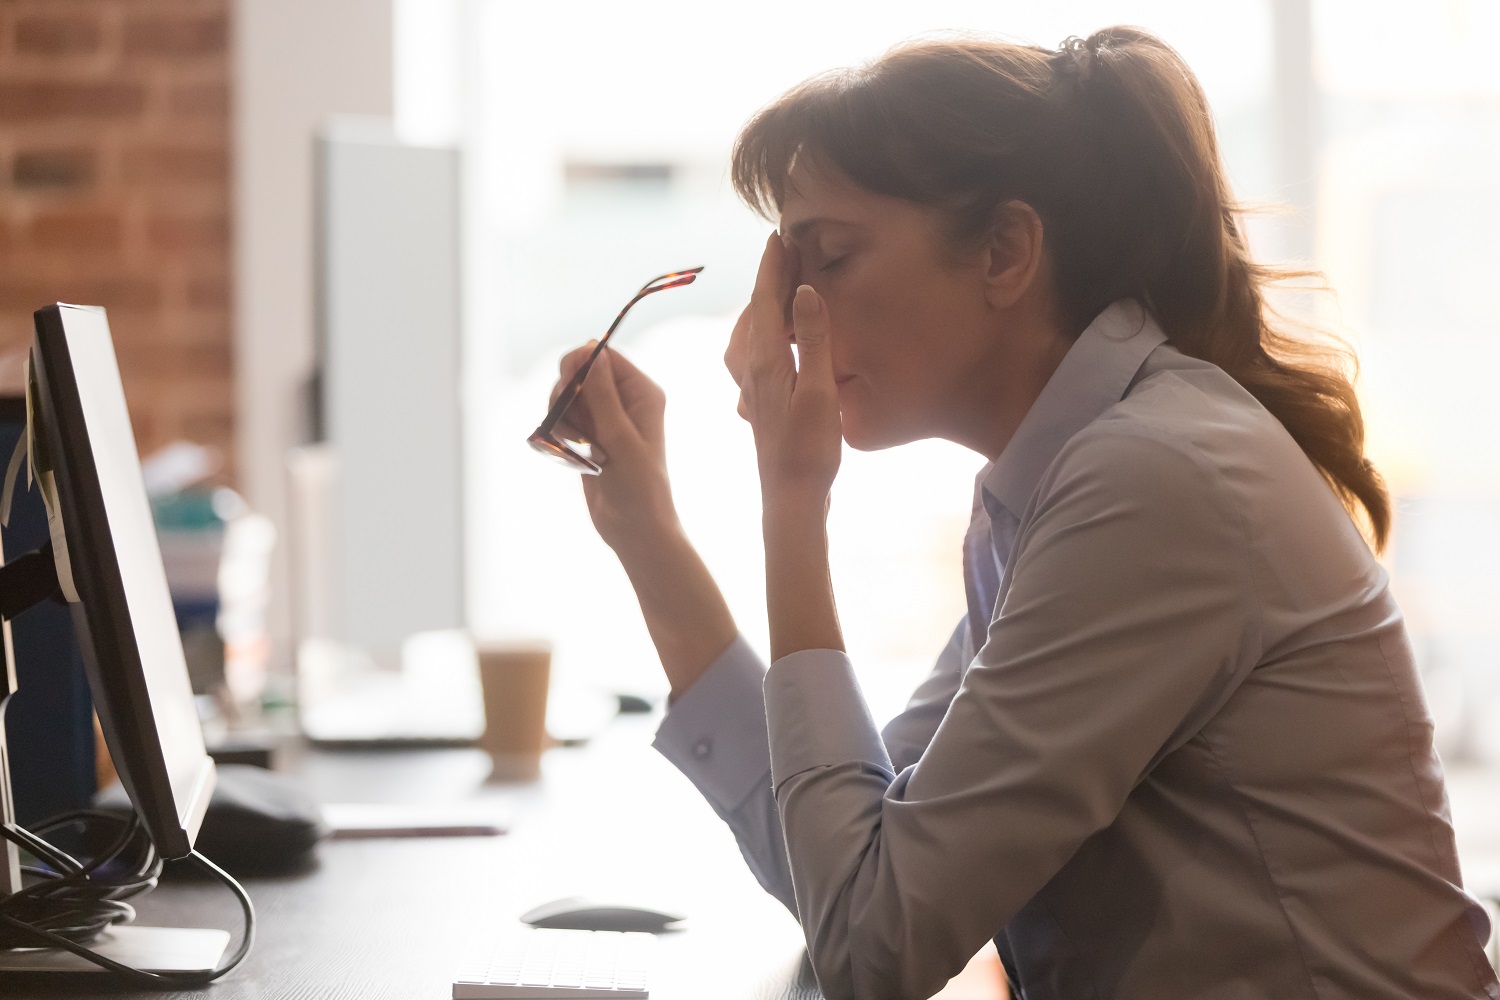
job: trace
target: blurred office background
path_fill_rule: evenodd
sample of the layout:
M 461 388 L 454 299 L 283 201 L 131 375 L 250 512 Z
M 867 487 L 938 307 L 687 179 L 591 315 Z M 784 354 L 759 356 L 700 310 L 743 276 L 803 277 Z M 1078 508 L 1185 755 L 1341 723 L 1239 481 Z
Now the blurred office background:
M 598 335 L 641 282 L 664 271 L 707 265 L 697 285 L 647 300 L 626 322 L 617 344 L 667 389 L 673 478 L 681 511 L 753 644 L 765 644 L 754 454 L 720 358 L 731 323 L 747 297 L 766 225 L 733 200 L 725 173 L 731 138 L 757 108 L 811 73 L 868 59 L 904 37 L 951 29 L 999 33 L 1049 46 L 1112 23 L 1143 24 L 1176 46 L 1201 76 L 1239 196 L 1266 209 L 1248 224 L 1263 259 L 1306 261 L 1328 273 L 1336 296 L 1291 296 L 1287 308 L 1329 326 L 1358 350 L 1372 451 L 1399 501 L 1388 564 L 1408 615 L 1455 787 L 1482 800 L 1500 756 L 1500 412 L 1494 383 L 1500 367 L 1500 191 L 1493 166 L 1500 151 L 1500 4 L 1490 0 L 1242 0 L 1210 5 L 1183 0 L 762 2 L 672 8 L 616 2 L 529 4 L 482 0 L 0 0 L 0 350 L 27 342 L 32 308 L 59 298 L 108 307 L 142 453 L 178 439 L 218 447 L 226 458 L 220 477 L 278 525 L 267 691 L 288 690 L 297 638 L 288 453 L 315 435 L 308 399 L 319 365 L 319 192 L 315 141 L 334 115 L 388 118 L 399 141 L 459 151 L 461 365 L 451 388 L 463 412 L 464 619 L 478 630 L 553 638 L 559 696 L 598 689 L 662 694 L 654 656 L 623 574 L 589 528 L 575 477 L 526 449 L 563 350 Z M 977 458 L 933 442 L 882 454 L 847 454 L 832 514 L 835 575 L 846 631 L 877 714 L 894 712 L 964 609 L 958 556 Z M 394 370 L 433 350 L 431 332 L 416 326 L 373 338 Z M 424 454 L 391 451 L 390 476 L 417 483 L 433 473 Z M 389 526 L 394 538 L 422 538 L 421 516 Z M 432 408 L 452 399 L 393 398 L 390 407 Z

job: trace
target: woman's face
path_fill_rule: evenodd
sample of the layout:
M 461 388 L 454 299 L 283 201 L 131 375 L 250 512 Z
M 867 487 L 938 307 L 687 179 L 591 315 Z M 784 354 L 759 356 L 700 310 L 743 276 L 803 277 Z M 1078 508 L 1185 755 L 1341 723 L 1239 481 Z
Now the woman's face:
M 906 200 L 870 193 L 837 172 L 798 166 L 791 171 L 780 220 L 782 240 L 791 248 L 792 286 L 810 284 L 825 301 L 831 326 L 830 339 L 845 441 L 859 450 L 878 449 L 933 436 L 954 437 L 955 424 L 985 391 L 986 378 L 996 362 L 995 316 L 986 298 L 985 259 L 978 251 L 969 259 L 956 257 L 944 239 L 937 211 Z

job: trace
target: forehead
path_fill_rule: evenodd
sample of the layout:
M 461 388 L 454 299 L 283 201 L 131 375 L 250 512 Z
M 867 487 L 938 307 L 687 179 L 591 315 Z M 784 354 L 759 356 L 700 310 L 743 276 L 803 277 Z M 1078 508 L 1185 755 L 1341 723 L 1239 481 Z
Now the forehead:
M 798 230 L 814 223 L 873 224 L 904 214 L 920 213 L 920 208 L 913 203 L 872 192 L 862 187 L 835 167 L 798 157 L 788 172 L 781 207 L 779 230 L 794 237 Z

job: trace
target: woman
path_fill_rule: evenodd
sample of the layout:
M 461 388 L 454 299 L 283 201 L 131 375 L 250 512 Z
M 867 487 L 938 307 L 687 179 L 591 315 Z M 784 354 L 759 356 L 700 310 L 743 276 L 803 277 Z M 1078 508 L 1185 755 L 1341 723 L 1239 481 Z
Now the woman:
M 991 936 L 1026 999 L 1500 997 L 1482 948 L 1488 922 L 1460 885 L 1439 763 L 1400 612 L 1369 546 L 1385 543 L 1391 510 L 1383 482 L 1364 456 L 1359 405 L 1337 362 L 1278 332 L 1262 295 L 1270 274 L 1248 258 L 1202 91 L 1177 53 L 1143 30 L 1116 27 L 1050 51 L 983 40 L 910 43 L 865 68 L 811 79 L 759 114 L 739 137 L 733 160 L 737 190 L 778 225 L 726 356 L 755 436 L 762 487 L 772 665 L 767 673 L 742 641 L 713 581 L 679 528 L 664 467 L 661 392 L 617 354 L 587 384 L 573 423 L 607 457 L 602 475 L 583 481 L 594 524 L 628 571 L 672 686 L 673 702 L 656 741 L 731 826 L 754 873 L 800 919 L 820 984 L 829 998 L 930 996 Z M 877 733 L 843 651 L 828 571 L 825 520 L 842 438 L 862 450 L 942 436 L 984 456 L 963 563 L 970 610 L 903 714 Z

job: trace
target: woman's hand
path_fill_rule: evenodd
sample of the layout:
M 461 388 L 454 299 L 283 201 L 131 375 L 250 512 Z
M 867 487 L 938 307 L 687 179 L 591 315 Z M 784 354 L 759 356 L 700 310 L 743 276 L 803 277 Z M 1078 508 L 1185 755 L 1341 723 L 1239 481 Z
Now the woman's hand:
M 725 361 L 741 390 L 739 411 L 753 426 L 765 508 L 788 506 L 824 510 L 841 457 L 841 426 L 829 339 L 827 305 L 809 284 L 793 289 L 797 269 L 794 251 L 785 248 L 778 234 L 771 234 L 763 254 L 751 302 L 736 326 Z M 790 344 L 797 343 L 796 360 Z
M 664 422 L 665 396 L 660 388 L 623 357 L 607 349 L 601 353 L 560 429 L 564 436 L 589 442 L 601 474 L 580 476 L 590 515 L 601 538 L 615 551 L 637 595 L 646 624 L 667 675 L 674 697 L 681 696 L 734 640 L 738 629 L 717 585 L 682 530 L 676 514 L 666 468 Z M 561 362 L 561 376 L 552 394 L 553 401 L 594 349 L 592 343 L 567 354 Z
M 766 245 L 751 302 L 737 325 L 725 360 L 741 389 L 740 412 L 753 426 L 761 480 L 767 578 L 767 607 L 773 661 L 806 648 L 844 649 L 828 566 L 826 523 L 829 493 L 839 467 L 842 439 L 837 387 L 833 372 L 826 304 L 809 285 L 793 289 L 797 267 L 795 257 L 774 233 Z M 796 364 L 790 346 L 794 340 L 798 346 Z
M 604 469 L 599 476 L 582 476 L 585 497 L 592 521 L 604 542 L 626 562 L 636 550 L 660 544 L 665 536 L 679 529 L 666 467 L 664 423 L 665 397 L 663 390 L 624 357 L 607 348 L 599 356 L 559 429 L 564 436 L 589 442 L 594 460 Z M 553 401 L 595 347 L 592 342 L 564 355 L 560 365 L 560 377 L 552 392 Z

